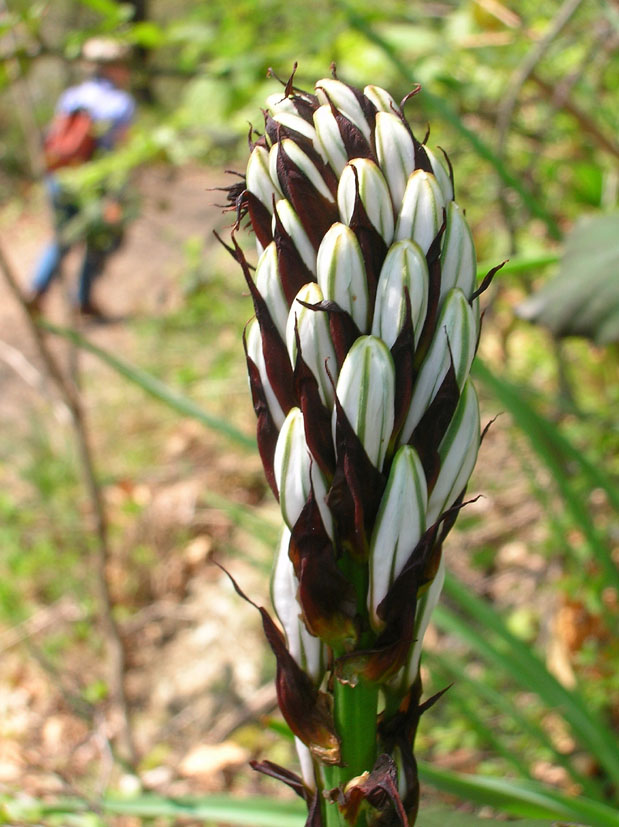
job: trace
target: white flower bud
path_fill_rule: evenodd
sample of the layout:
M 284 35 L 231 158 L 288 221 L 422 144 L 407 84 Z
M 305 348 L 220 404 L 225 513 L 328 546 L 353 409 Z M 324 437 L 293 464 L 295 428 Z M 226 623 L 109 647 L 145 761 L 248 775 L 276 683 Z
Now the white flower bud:
M 390 193 L 386 181 L 377 165 L 369 159 L 354 159 L 343 169 L 338 187 L 337 201 L 341 220 L 349 225 L 355 208 L 358 186 L 358 193 L 364 208 L 370 221 L 388 246 L 392 241 L 394 229 L 394 219 Z
M 466 486 L 476 461 L 480 442 L 480 416 L 477 396 L 472 382 L 469 378 L 465 384 L 456 410 L 438 449 L 440 458 L 440 470 L 428 501 L 427 515 L 428 525 L 432 525 L 445 510 L 451 507 Z
M 309 748 L 296 736 L 294 736 L 295 749 L 296 749 L 301 771 L 301 776 L 306 787 L 312 791 L 316 790 L 316 780 L 313 757 Z
M 429 277 L 426 259 L 421 249 L 414 241 L 402 240 L 392 245 L 385 259 L 378 281 L 372 328 L 372 335 L 380 337 L 390 349 L 395 342 L 403 326 L 406 315 L 406 306 L 405 287 L 409 291 L 415 346 L 419 341 L 427 309 Z
M 377 632 L 384 625 L 377 613 L 377 608 L 400 573 L 419 541 L 425 529 L 425 513 L 427 502 L 426 480 L 421 462 L 415 449 L 409 446 L 402 446 L 395 455 L 379 509 L 371 541 L 369 562 L 370 572 L 368 595 L 368 607 L 372 625 Z
M 374 85 L 369 85 L 364 88 L 364 95 L 372 102 L 379 112 L 383 112 L 396 113 L 400 112 L 400 108 L 395 102 L 391 94 L 382 88 Z
M 268 96 L 265 101 L 265 107 L 270 114 L 273 115 L 285 112 L 293 115 L 298 116 L 297 110 L 294 102 L 292 98 L 284 95 L 279 91 Z
M 375 467 L 381 469 L 385 458 L 394 423 L 395 369 L 389 350 L 381 340 L 373 336 L 362 336 L 356 340 L 344 360 L 337 385 L 336 393 L 351 426 L 359 438 L 370 460 Z M 333 433 L 335 439 L 336 427 L 336 411 L 333 413 Z
M 324 160 L 335 172 L 339 177 L 348 161 L 348 156 L 335 118 L 329 105 L 321 105 L 313 114 L 316 136 L 314 146 Z
M 320 640 L 309 633 L 300 617 L 301 609 L 296 597 L 299 584 L 294 572 L 293 565 L 288 555 L 288 551 L 291 534 L 288 528 L 284 527 L 276 557 L 271 580 L 271 600 L 276 614 L 285 632 L 288 649 L 294 659 L 310 676 L 317 685 L 320 681 L 325 669 L 324 648 Z
M 280 429 L 284 422 L 285 416 L 272 388 L 267 375 L 265 361 L 263 353 L 261 333 L 258 321 L 254 318 L 249 324 L 247 328 L 246 335 L 247 351 L 249 356 L 256 366 L 258 370 L 263 387 L 269 411 L 276 427 Z
M 317 278 L 325 299 L 334 301 L 352 317 L 361 332 L 367 332 L 369 306 L 367 280 L 364 262 L 361 250 L 354 232 L 344 224 L 337 222 L 327 231 L 320 245 L 317 256 Z
M 273 196 L 276 201 L 283 196 L 278 186 L 270 176 L 269 163 L 269 153 L 263 146 L 256 146 L 253 150 L 249 158 L 246 173 L 246 184 L 247 190 L 257 197 L 271 213 L 273 208 Z
M 419 596 L 415 618 L 414 642 L 404 672 L 405 678 L 403 688 L 410 686 L 417 677 L 422 650 L 423 640 L 433 612 L 439 600 L 445 580 L 445 567 L 444 556 L 441 560 L 436 575 L 425 591 Z
M 454 195 L 451 179 L 444 165 L 430 149 L 424 145 L 425 150 L 431 165 L 433 173 L 437 181 L 446 204 L 453 199 Z
M 285 342 L 286 326 L 289 310 L 279 275 L 277 252 L 275 242 L 271 242 L 266 248 L 258 261 L 255 273 L 255 282 L 258 290 L 268 307 L 271 317 L 281 336 Z
M 349 120 L 360 130 L 369 143 L 371 139 L 371 130 L 358 100 L 356 96 L 346 84 L 334 79 L 326 78 L 317 82 L 315 86 L 316 95 L 321 104 L 332 104 Z
M 404 194 L 395 232 L 395 240 L 411 239 L 418 243 L 425 255 L 442 225 L 442 212 L 444 205 L 444 199 L 435 177 L 419 168 L 410 175 Z
M 311 272 L 315 274 L 316 260 L 316 254 L 314 248 L 307 235 L 298 216 L 289 202 L 285 198 L 276 202 L 275 211 L 285 230 L 292 240 L 302 260 Z M 272 224 L 273 233 L 275 233 L 276 224 L 274 216 Z
M 291 139 L 285 139 L 275 144 L 274 144 L 269 153 L 269 162 L 270 174 L 273 180 L 278 181 L 277 162 L 278 154 L 281 148 L 288 157 L 306 176 L 320 194 L 331 203 L 336 203 L 322 176 L 314 164 L 303 150 Z
M 334 535 L 334 527 L 332 514 L 327 504 L 327 497 L 328 491 L 325 479 L 319 467 L 315 461 L 312 461 L 310 467 L 310 477 L 318 509 L 326 532 L 329 538 L 333 541 Z
M 441 386 L 446 375 L 452 358 L 458 387 L 462 389 L 474 357 L 478 333 L 476 316 L 461 290 L 455 288 L 448 293 L 440 313 L 433 339 L 423 362 L 415 383 L 410 406 L 400 439 L 401 443 L 406 443 Z
M 325 311 L 311 309 L 300 304 L 301 301 L 310 304 L 316 304 L 322 301 L 324 297 L 318 283 L 312 282 L 303 286 L 295 298 L 289 311 L 286 333 L 286 342 L 292 365 L 295 366 L 297 354 L 296 329 L 299 337 L 302 358 L 317 380 L 322 402 L 329 408 L 333 402 L 334 392 L 329 373 L 335 382 L 337 375 L 337 360 L 330 333 L 328 316 Z
M 316 137 L 315 129 L 309 122 L 297 114 L 286 111 L 277 111 L 272 115 L 273 120 L 285 127 L 295 131 L 307 138 L 313 142 Z
M 459 287 L 468 299 L 474 290 L 476 275 L 476 255 L 471 232 L 461 209 L 454 201 L 450 201 L 447 207 L 446 216 L 446 230 L 442 241 L 441 264 L 441 281 L 440 302 L 452 287 Z
M 288 527 L 292 529 L 298 519 L 310 493 L 310 457 L 305 438 L 303 415 L 299 408 L 293 407 L 289 412 L 283 424 L 278 437 L 274 457 L 274 472 L 279 493 L 281 513 Z
M 409 177 L 415 168 L 415 152 L 412 138 L 401 119 L 392 113 L 380 112 L 376 114 L 376 122 L 375 137 L 378 162 L 388 184 L 394 209 L 399 212 Z

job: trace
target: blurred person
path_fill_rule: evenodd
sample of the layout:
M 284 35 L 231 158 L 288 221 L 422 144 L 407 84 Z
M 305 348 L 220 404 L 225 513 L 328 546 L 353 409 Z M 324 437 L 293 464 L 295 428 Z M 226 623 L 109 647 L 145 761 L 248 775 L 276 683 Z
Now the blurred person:
M 104 316 L 90 297 L 94 280 L 101 272 L 108 256 L 121 245 L 123 225 L 123 208 L 119 198 L 104 192 L 92 211 L 82 210 L 77 194 L 62 184 L 57 172 L 65 168 L 82 164 L 102 153 L 113 151 L 124 138 L 135 114 L 135 100 L 127 90 L 131 78 L 128 64 L 129 48 L 109 38 L 97 37 L 85 42 L 82 52 L 83 59 L 94 67 L 91 77 L 65 90 L 60 97 L 44 145 L 47 172 L 45 181 L 53 212 L 54 238 L 44 249 L 37 263 L 32 280 L 29 304 L 34 311 L 40 312 L 43 298 L 60 270 L 62 260 L 74 244 L 84 242 L 84 252 L 79 274 L 77 293 L 77 307 L 82 314 L 98 317 Z

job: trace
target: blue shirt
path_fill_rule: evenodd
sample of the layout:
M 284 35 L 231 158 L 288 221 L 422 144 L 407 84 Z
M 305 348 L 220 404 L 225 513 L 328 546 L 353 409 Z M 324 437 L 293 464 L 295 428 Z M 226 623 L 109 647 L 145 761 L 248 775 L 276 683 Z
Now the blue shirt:
M 61 95 L 56 108 L 57 113 L 68 114 L 78 109 L 85 109 L 95 123 L 98 145 L 107 150 L 112 149 L 124 131 L 130 125 L 135 113 L 135 103 L 133 97 L 127 92 L 118 88 L 106 78 L 94 77 L 76 86 L 70 87 Z

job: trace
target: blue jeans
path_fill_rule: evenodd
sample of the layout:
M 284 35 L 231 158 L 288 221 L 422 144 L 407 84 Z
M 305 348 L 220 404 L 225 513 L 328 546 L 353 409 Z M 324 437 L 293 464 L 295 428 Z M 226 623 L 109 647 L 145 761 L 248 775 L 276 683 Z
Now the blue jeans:
M 78 206 L 67 199 L 55 177 L 50 175 L 46 180 L 46 186 L 51 203 L 54 217 L 55 237 L 44 249 L 37 263 L 32 281 L 32 290 L 40 296 L 46 292 L 54 279 L 58 276 L 63 259 L 71 247 L 61 242 L 61 233 L 66 224 L 79 212 Z M 77 301 L 80 306 L 87 305 L 90 301 L 91 288 L 95 279 L 102 271 L 106 256 L 105 252 L 94 248 L 86 241 L 84 255 L 80 269 L 77 294 Z

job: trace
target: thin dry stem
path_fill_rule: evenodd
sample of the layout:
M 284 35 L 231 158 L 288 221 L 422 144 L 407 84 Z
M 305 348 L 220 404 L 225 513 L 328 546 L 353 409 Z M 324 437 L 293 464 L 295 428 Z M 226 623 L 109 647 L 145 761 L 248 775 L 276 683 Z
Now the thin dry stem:
M 11 292 L 23 310 L 40 358 L 48 375 L 55 385 L 70 413 L 72 426 L 79 456 L 81 469 L 95 519 L 95 584 L 99 606 L 99 619 L 107 650 L 111 696 L 120 716 L 121 724 L 120 740 L 127 759 L 133 766 L 137 761 L 124 682 L 125 672 L 125 653 L 119 630 L 113 615 L 113 603 L 107 578 L 107 568 L 110 555 L 107 519 L 101 490 L 96 477 L 94 461 L 88 436 L 87 425 L 78 391 L 74 385 L 67 381 L 54 355 L 50 349 L 31 309 L 26 301 L 10 263 L 0 244 L 0 269 Z

